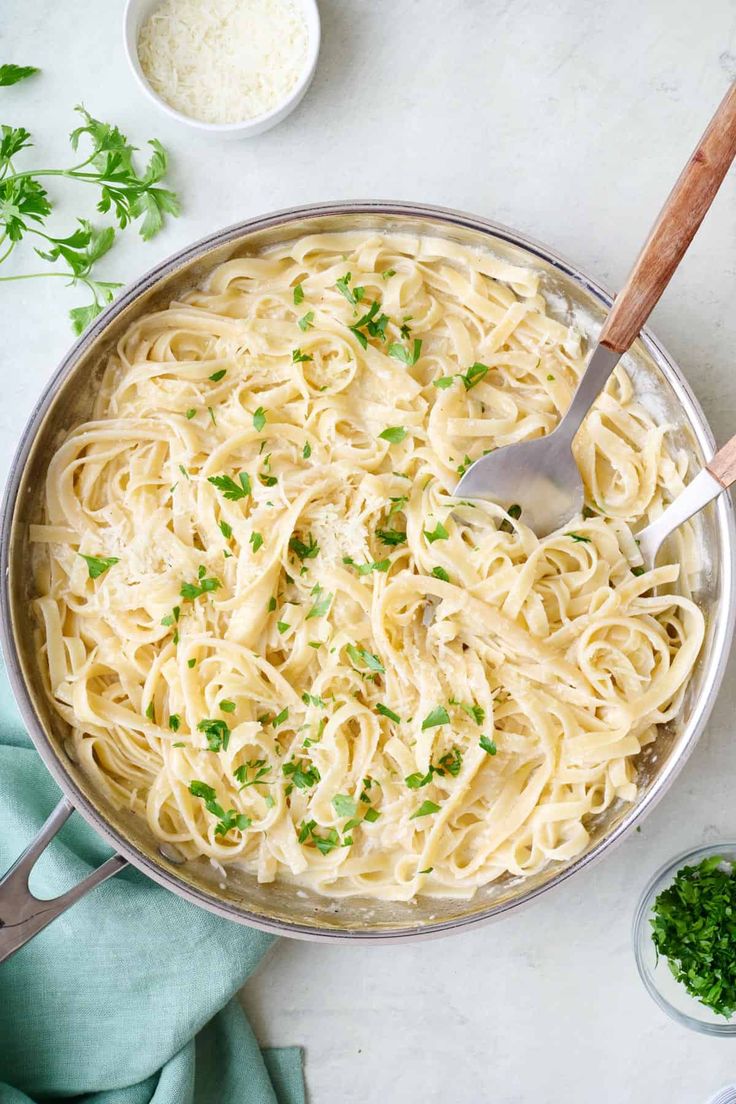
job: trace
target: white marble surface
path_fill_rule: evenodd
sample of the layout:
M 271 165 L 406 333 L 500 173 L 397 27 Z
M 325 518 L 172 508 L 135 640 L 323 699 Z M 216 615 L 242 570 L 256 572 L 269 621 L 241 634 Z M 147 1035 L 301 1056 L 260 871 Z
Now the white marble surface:
M 41 65 L 44 77 L 0 93 L 1 121 L 27 125 L 37 138 L 33 161 L 62 155 L 76 101 L 142 140 L 158 134 L 173 154 L 173 180 L 182 193 L 185 215 L 148 246 L 129 234 L 104 263 L 107 278 L 131 279 L 161 257 L 219 226 L 269 209 L 320 199 L 368 197 L 419 199 L 471 210 L 525 230 L 572 258 L 611 287 L 620 283 L 660 203 L 736 67 L 736 9 L 732 0 L 623 0 L 607 5 L 594 0 L 321 0 L 324 48 L 314 86 L 299 109 L 278 129 L 244 144 L 210 145 L 160 117 L 132 84 L 121 50 L 121 1 L 1 0 L 1 59 Z M 652 1003 L 637 979 L 628 935 L 632 910 L 642 884 L 657 865 L 683 846 L 736 834 L 732 779 L 736 770 L 733 670 L 704 737 L 674 788 L 641 829 L 602 862 L 524 912 L 467 935 L 419 945 L 351 948 L 281 941 L 243 996 L 262 1042 L 305 1045 L 311 1104 L 435 1104 L 544 1102 L 548 1104 L 688 1104 L 701 1101 L 736 1073 L 732 1044 L 698 1036 L 671 1023 Z M 654 330 L 681 362 L 721 441 L 736 428 L 735 199 L 732 175 L 654 317 Z M 79 300 L 57 280 L 3 284 L 0 300 L 0 466 L 3 476 L 34 398 L 70 341 L 64 310 Z M 92 197 L 54 184 L 61 223 L 93 212 Z

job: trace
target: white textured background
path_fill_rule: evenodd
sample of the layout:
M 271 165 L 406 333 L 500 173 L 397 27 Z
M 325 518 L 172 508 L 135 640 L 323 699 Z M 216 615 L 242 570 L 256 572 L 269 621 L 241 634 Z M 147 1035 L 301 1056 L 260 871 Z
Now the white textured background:
M 0 121 L 25 125 L 35 133 L 34 163 L 64 157 L 74 104 L 82 99 L 96 116 L 115 121 L 139 142 L 156 134 L 173 154 L 172 180 L 184 199 L 184 216 L 147 246 L 129 232 L 105 262 L 106 278 L 129 280 L 169 253 L 220 226 L 274 208 L 324 199 L 377 197 L 428 201 L 473 211 L 524 230 L 562 252 L 612 288 L 621 283 L 656 211 L 736 68 L 736 6 L 732 0 L 558 0 L 321 0 L 323 47 L 316 79 L 302 106 L 273 132 L 240 144 L 211 144 L 164 120 L 134 87 L 122 55 L 119 0 L 0 0 L 0 59 L 43 66 L 43 77 L 0 93 Z M 262 1043 L 306 1045 L 311 1104 L 522 1104 L 696 1104 L 736 1074 L 736 1045 L 698 1036 L 669 1022 L 644 993 L 636 974 L 628 936 L 632 911 L 642 884 L 660 863 L 689 844 L 736 835 L 734 714 L 736 701 L 731 673 L 706 733 L 676 785 L 637 833 L 600 864 L 524 911 L 483 930 L 437 942 L 401 947 L 330 947 L 281 941 L 243 996 Z M 653 328 L 687 372 L 720 441 L 736 429 L 736 206 L 732 173 L 653 319 Z M 0 293 L 0 471 L 4 477 L 20 430 L 39 390 L 70 341 L 64 310 L 81 300 L 58 280 L 3 284 Z M 94 210 L 91 194 L 54 184 L 61 226 Z

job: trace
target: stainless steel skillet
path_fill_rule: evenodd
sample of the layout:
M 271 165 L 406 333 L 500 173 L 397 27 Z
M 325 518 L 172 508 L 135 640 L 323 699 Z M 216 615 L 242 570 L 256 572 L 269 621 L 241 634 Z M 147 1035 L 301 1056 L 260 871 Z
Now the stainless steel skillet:
M 21 945 L 89 888 L 130 862 L 172 891 L 224 917 L 278 934 L 315 939 L 397 941 L 462 930 L 529 902 L 603 855 L 664 794 L 694 746 L 713 705 L 724 671 L 734 623 L 734 553 L 736 546 L 733 511 L 727 495 L 711 505 L 696 519 L 704 561 L 697 596 L 708 617 L 707 640 L 678 718 L 640 758 L 640 792 L 635 804 L 612 808 L 590 824 L 590 846 L 573 862 L 553 864 L 528 880 L 503 879 L 479 892 L 470 900 L 419 899 L 415 904 L 355 898 L 329 901 L 284 882 L 263 886 L 247 875 L 231 872 L 223 890 L 219 875 L 206 863 L 179 865 L 166 855 L 140 821 L 106 804 L 65 751 L 65 727 L 46 699 L 37 665 L 29 601 L 32 596 L 28 557 L 28 525 L 40 515 L 42 487 L 48 460 L 68 430 L 86 418 L 106 355 L 133 319 L 164 304 L 202 279 L 215 263 L 314 232 L 357 230 L 397 231 L 436 236 L 490 250 L 514 264 L 532 266 L 542 274 L 542 290 L 561 317 L 573 311 L 594 336 L 611 302 L 610 296 L 581 271 L 523 235 L 473 216 L 435 207 L 392 202 L 357 202 L 316 205 L 264 216 L 214 234 L 170 258 L 135 282 L 90 328 L 68 353 L 45 389 L 21 437 L 5 493 L 0 524 L 0 607 L 3 651 L 16 699 L 33 741 L 65 796 L 26 856 L 0 887 L 0 959 Z M 705 418 L 680 371 L 653 336 L 644 331 L 626 360 L 641 399 L 659 419 L 678 426 L 678 444 L 688 452 L 694 471 L 713 455 L 713 440 Z M 29 867 L 74 807 L 111 845 L 118 854 L 81 886 L 56 902 L 36 902 L 27 891 Z

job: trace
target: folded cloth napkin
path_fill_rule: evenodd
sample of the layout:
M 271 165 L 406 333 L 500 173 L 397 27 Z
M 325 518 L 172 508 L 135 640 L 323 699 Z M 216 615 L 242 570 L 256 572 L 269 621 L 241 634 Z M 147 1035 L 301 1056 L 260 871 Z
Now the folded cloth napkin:
M 18 1104 L 72 1098 L 83 1104 L 305 1104 L 300 1049 L 260 1050 L 235 995 L 270 946 L 272 937 L 213 916 L 177 897 L 130 867 L 90 892 L 0 967 L 0 1104 Z M 0 872 L 7 869 L 39 828 L 61 796 L 23 730 L 0 663 Z M 35 866 L 30 884 L 38 897 L 54 897 L 82 878 L 112 853 L 107 846 L 75 813 Z

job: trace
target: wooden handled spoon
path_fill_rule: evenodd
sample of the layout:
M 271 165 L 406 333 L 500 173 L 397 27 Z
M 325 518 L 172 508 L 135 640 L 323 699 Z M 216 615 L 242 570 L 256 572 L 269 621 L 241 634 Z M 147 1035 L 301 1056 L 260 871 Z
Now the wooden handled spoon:
M 736 434 L 721 448 L 709 462 L 691 481 L 680 495 L 665 509 L 661 515 L 635 536 L 646 568 L 654 566 L 657 553 L 664 540 L 681 524 L 701 509 L 736 481 Z
M 670 194 L 626 282 L 614 302 L 570 406 L 555 430 L 546 436 L 500 448 L 472 463 L 454 491 L 459 497 L 490 499 L 507 507 L 513 504 L 521 507 L 523 520 L 541 537 L 561 527 L 583 507 L 583 485 L 571 448 L 574 436 L 621 356 L 632 344 L 680 262 L 736 155 L 736 83 L 732 84 Z

